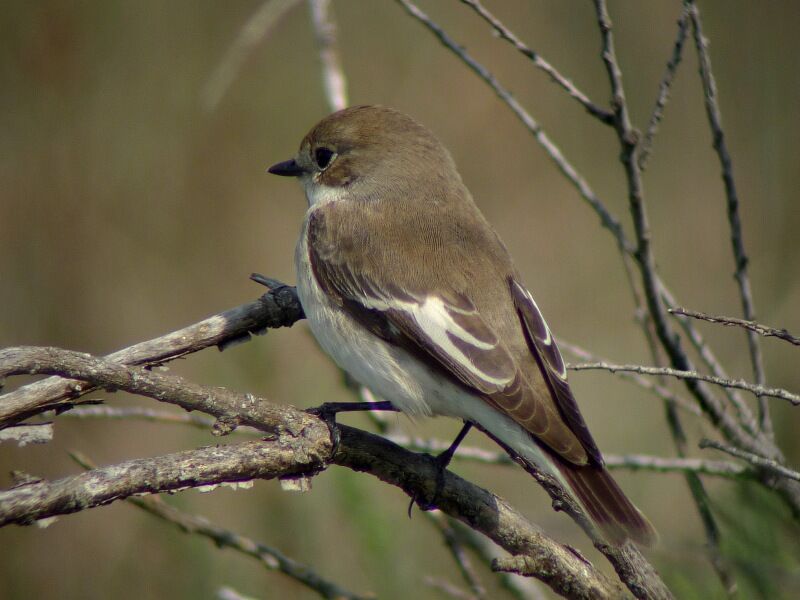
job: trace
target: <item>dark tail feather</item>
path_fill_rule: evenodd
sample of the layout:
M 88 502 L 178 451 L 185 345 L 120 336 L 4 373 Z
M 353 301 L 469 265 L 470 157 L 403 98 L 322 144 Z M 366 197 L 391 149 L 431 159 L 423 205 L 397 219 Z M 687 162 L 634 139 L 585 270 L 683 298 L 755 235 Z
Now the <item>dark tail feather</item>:
M 650 547 L 657 541 L 658 535 L 651 523 L 633 504 L 625 495 L 605 467 L 592 465 L 580 466 L 565 463 L 559 459 L 555 461 L 574 494 L 594 522 L 600 529 L 610 544 L 619 545 L 630 539 L 639 544 Z

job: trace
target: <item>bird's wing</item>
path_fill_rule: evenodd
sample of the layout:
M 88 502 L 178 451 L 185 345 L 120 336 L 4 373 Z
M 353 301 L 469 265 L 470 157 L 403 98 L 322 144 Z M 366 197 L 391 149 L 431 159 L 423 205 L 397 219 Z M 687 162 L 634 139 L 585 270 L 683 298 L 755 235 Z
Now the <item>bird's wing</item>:
M 591 448 L 599 455 L 583 423 L 565 380 L 558 387 L 549 383 L 549 354 L 542 354 L 535 345 L 531 345 L 548 384 L 546 391 L 536 390 L 496 332 L 487 323 L 468 296 L 448 288 L 446 278 L 438 281 L 436 294 L 386 280 L 375 271 L 371 277 L 368 270 L 357 268 L 336 256 L 341 254 L 318 251 L 321 244 L 315 244 L 315 224 L 313 217 L 309 223 L 309 252 L 314 276 L 328 296 L 374 333 L 389 342 L 404 348 L 454 382 L 481 397 L 526 429 L 558 455 L 573 464 L 586 464 L 592 455 L 584 447 L 585 439 L 591 441 Z M 537 331 L 535 319 L 529 325 L 524 302 L 518 310 L 530 331 Z M 572 423 L 581 425 L 577 431 L 572 430 Z M 520 318 L 513 314 L 514 320 L 521 325 Z
M 550 330 L 530 292 L 513 278 L 510 283 L 513 300 L 522 321 L 530 350 L 535 357 L 544 376 L 550 391 L 562 416 L 587 452 L 592 457 L 594 464 L 603 465 L 602 456 L 584 420 L 568 383 L 566 365 Z

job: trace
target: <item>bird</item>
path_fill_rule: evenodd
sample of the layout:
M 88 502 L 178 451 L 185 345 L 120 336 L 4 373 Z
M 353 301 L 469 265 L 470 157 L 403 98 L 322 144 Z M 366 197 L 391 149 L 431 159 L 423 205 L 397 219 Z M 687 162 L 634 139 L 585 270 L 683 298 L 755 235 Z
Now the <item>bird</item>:
M 464 420 L 465 426 L 452 450 L 474 424 L 527 464 L 555 476 L 579 502 L 608 543 L 618 546 L 629 540 L 650 547 L 658 537 L 652 524 L 630 501 L 606 469 L 603 457 L 585 422 L 568 382 L 565 363 L 549 328 L 502 240 L 477 207 L 446 147 L 428 128 L 398 110 L 378 105 L 358 105 L 340 110 L 322 119 L 304 137 L 294 157 L 271 166 L 268 173 L 298 179 L 309 202 L 295 251 L 297 294 L 314 337 L 325 352 L 354 379 L 411 417 L 444 416 Z

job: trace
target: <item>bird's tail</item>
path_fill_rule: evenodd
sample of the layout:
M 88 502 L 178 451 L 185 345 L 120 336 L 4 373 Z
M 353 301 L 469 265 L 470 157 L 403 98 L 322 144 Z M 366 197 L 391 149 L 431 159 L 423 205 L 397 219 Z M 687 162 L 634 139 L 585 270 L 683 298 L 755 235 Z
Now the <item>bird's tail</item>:
M 658 539 L 658 535 L 652 524 L 627 497 L 605 467 L 596 465 L 578 466 L 556 459 L 555 462 L 561 475 L 592 520 L 600 529 L 608 542 L 614 545 L 620 545 L 629 539 L 639 544 L 650 547 L 654 545 Z

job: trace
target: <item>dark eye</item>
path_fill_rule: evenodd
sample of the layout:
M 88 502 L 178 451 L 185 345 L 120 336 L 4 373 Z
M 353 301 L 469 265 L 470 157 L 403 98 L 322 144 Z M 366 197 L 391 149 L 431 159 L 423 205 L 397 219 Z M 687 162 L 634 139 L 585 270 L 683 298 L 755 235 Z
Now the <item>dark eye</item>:
M 334 152 L 328 148 L 324 147 L 320 147 L 315 150 L 315 159 L 317 164 L 319 168 L 324 170 L 329 164 L 334 154 Z

